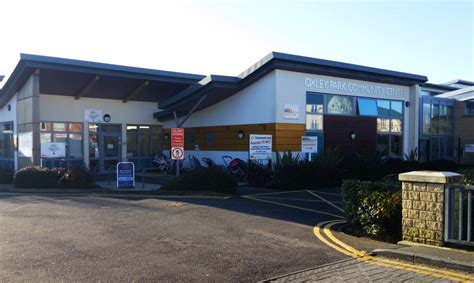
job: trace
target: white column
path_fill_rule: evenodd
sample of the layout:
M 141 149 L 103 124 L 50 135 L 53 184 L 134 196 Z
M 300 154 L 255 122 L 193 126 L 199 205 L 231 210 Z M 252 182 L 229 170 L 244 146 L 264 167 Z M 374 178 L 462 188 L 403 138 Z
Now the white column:
M 89 169 L 90 168 L 89 151 L 89 132 L 88 127 L 89 123 L 85 121 L 84 120 L 83 127 L 83 157 L 85 166 Z

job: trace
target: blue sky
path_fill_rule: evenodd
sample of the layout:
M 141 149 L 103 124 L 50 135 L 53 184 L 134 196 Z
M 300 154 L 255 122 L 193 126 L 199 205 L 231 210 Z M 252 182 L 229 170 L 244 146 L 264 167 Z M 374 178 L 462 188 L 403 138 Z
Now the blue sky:
M 0 22 L 0 74 L 9 75 L 19 59 L 19 53 L 29 53 L 194 73 L 236 75 L 271 51 L 284 52 L 425 75 L 435 84 L 458 78 L 474 80 L 474 1 L 244 1 L 121 1 L 57 1 L 53 0 L 35 1 L 19 0 L 0 4 L 1 13 Z

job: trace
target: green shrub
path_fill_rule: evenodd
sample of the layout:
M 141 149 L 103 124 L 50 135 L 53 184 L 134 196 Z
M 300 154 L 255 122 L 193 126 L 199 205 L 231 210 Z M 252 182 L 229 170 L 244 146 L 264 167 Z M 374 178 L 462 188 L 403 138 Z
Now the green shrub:
M 13 181 L 13 177 L 14 173 L 11 169 L 7 168 L 0 168 L 0 184 L 11 184 Z
M 342 161 L 343 159 L 340 151 L 333 148 L 328 148 L 317 155 L 313 161 L 297 161 L 289 154 L 287 154 L 287 162 L 281 162 L 279 166 L 275 166 L 274 179 L 273 184 L 276 189 L 285 190 L 294 190 L 307 189 L 340 185 L 343 170 L 342 165 Z
M 459 171 L 460 174 L 464 175 L 464 184 L 467 185 L 474 185 L 474 168 L 464 168 Z
M 401 186 L 399 182 L 391 181 L 377 181 L 377 182 L 353 180 L 345 180 L 342 185 L 343 205 L 348 222 L 354 226 L 360 228 L 367 235 L 375 237 L 384 237 L 389 236 L 393 240 L 401 239 Z
M 210 168 L 198 168 L 187 172 L 179 176 L 174 178 L 162 188 L 165 190 L 192 191 L 209 191 L 223 193 L 235 193 L 237 186 L 237 180 L 234 176 L 219 168 L 212 167 Z
M 27 167 L 19 170 L 14 176 L 13 184 L 17 188 L 55 188 L 59 187 L 59 181 L 64 175 L 66 171 L 65 169 L 54 168 L 52 169 L 40 167 Z
M 271 164 L 264 165 L 254 161 L 249 161 L 247 169 L 247 181 L 250 186 L 261 187 L 263 187 L 269 185 L 272 179 L 273 175 L 273 170 Z
M 13 183 L 16 188 L 90 188 L 95 187 L 95 182 L 94 177 L 85 167 L 75 167 L 68 171 L 68 170 L 60 168 L 55 168 L 51 169 L 43 167 L 27 167 L 19 170 L 14 176 Z
M 87 168 L 83 167 L 75 167 L 70 170 L 64 173 L 64 174 L 59 180 L 59 187 L 76 188 L 95 188 L 95 177 Z

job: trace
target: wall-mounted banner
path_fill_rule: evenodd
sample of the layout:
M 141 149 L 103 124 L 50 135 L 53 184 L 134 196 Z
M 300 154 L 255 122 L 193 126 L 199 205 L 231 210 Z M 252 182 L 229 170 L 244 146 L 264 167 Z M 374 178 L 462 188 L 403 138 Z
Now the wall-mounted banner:
M 474 153 L 474 144 L 465 144 L 465 150 L 463 150 L 467 153 Z
M 299 119 L 299 105 L 295 104 L 284 104 L 284 108 L 283 117 L 285 119 Z
M 119 162 L 116 167 L 117 181 L 117 188 L 134 188 L 135 186 L 135 167 L 133 162 Z
M 61 158 L 66 156 L 66 154 L 65 143 L 41 143 L 41 157 L 44 158 Z
M 103 122 L 103 115 L 102 110 L 92 109 L 85 109 L 85 113 L 84 120 L 86 122 L 94 123 L 98 123 Z
M 252 160 L 268 160 L 272 159 L 272 135 L 265 135 L 251 134 L 249 137 L 249 159 Z
M 306 153 L 318 153 L 318 137 L 316 136 L 302 136 L 301 139 L 301 152 Z

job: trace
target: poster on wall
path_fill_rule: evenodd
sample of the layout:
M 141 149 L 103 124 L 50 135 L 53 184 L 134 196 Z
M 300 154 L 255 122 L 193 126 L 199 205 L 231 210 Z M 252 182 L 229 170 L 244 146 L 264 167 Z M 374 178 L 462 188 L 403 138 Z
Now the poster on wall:
M 55 142 L 57 143 L 41 143 L 41 157 L 44 158 L 57 158 L 64 157 L 66 156 L 65 143 L 61 143 Z
M 316 136 L 302 136 L 301 139 L 301 152 L 304 153 L 318 153 L 318 137 Z
M 272 135 L 265 135 L 251 134 L 249 137 L 249 159 L 252 160 L 271 160 L 272 156 Z
M 463 150 L 467 153 L 474 153 L 474 144 L 465 144 L 465 149 Z
M 295 104 L 284 104 L 283 118 L 286 119 L 299 119 L 299 105 Z
M 33 144 L 32 140 L 32 132 L 25 132 L 23 133 L 18 133 L 18 153 L 20 157 L 32 157 L 32 148 Z
M 98 123 L 103 122 L 102 119 L 103 115 L 102 114 L 102 110 L 94 109 L 86 109 L 85 112 L 84 121 L 87 122 L 94 123 Z

